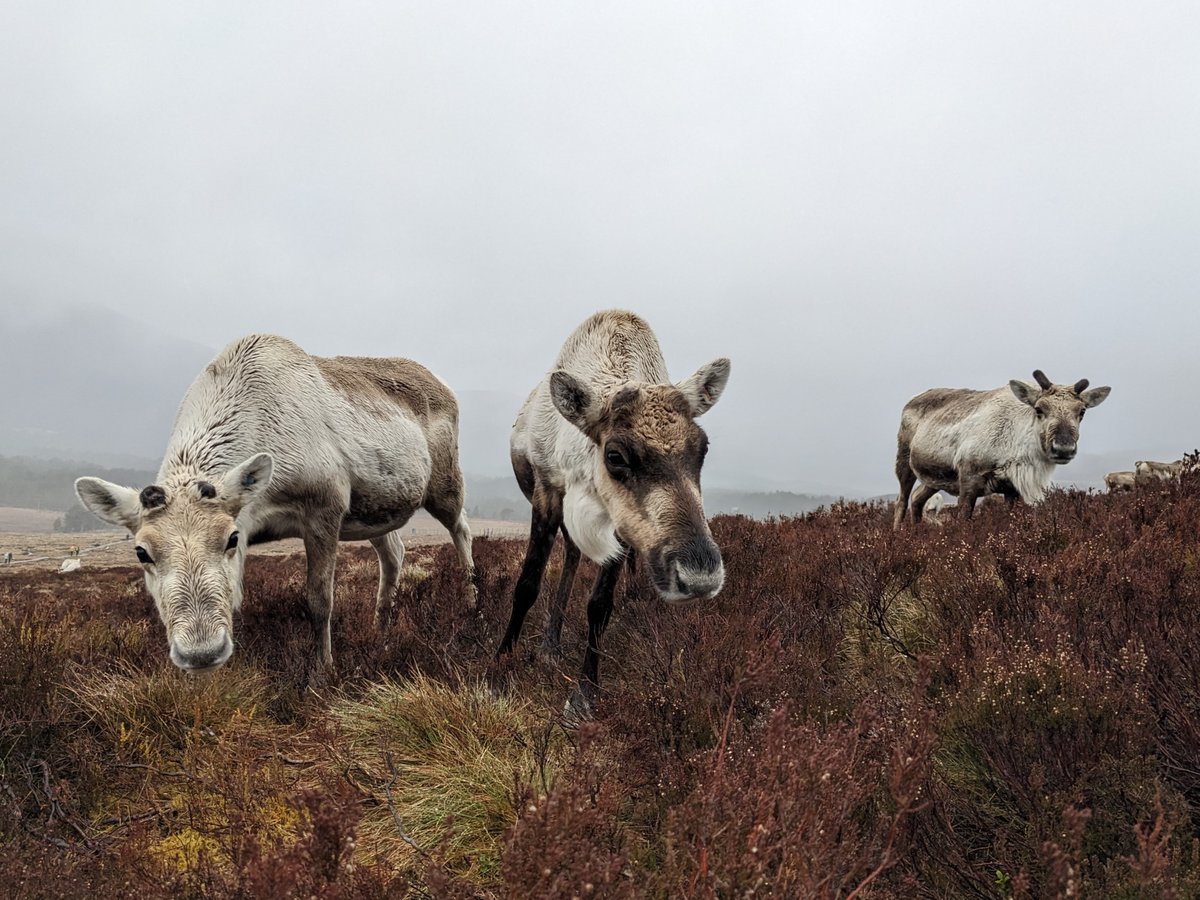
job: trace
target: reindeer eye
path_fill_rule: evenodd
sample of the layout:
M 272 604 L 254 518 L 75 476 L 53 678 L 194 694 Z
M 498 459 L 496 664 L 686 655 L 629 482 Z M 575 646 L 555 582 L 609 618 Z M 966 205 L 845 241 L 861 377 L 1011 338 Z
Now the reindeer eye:
M 141 546 L 136 546 L 135 552 L 138 559 L 142 564 L 149 565 L 153 564 L 153 560 L 145 549 Z
M 628 462 L 622 453 L 618 450 L 610 448 L 605 451 L 605 464 L 611 476 L 618 480 L 622 480 L 630 474 L 630 467 Z
M 226 547 L 226 551 L 231 551 L 237 548 L 238 544 L 239 534 L 236 530 L 229 536 Z

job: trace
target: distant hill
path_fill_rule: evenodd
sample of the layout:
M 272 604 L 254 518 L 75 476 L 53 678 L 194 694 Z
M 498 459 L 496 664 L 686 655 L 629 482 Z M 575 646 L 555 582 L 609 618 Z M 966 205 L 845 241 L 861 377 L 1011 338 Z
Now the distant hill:
M 721 514 L 738 514 L 759 518 L 801 515 L 836 502 L 841 498 L 832 496 L 801 494 L 781 491 L 773 492 L 753 492 L 717 488 L 704 490 L 704 509 L 709 516 Z M 467 474 L 467 507 L 470 514 L 481 517 L 526 522 L 530 514 L 530 506 L 511 475 L 506 478 L 473 476 Z
M 70 483 L 80 474 L 95 474 L 126 484 L 146 484 L 157 469 L 179 403 L 188 385 L 219 349 L 175 338 L 155 327 L 153 316 L 135 320 L 98 306 L 76 309 L 19 304 L 10 297 L 0 303 L 0 434 L 0 504 L 67 511 L 74 501 Z M 459 389 L 461 461 L 468 478 L 468 507 L 483 517 L 526 520 L 529 506 L 512 479 L 508 449 L 509 430 L 525 397 L 504 391 Z M 751 477 L 730 461 L 727 472 L 713 469 L 710 477 L 723 489 L 707 488 L 704 501 L 710 514 L 735 511 L 756 517 L 802 514 L 837 498 L 775 490 L 776 482 L 746 480 Z
M 836 496 L 803 494 L 784 491 L 766 492 L 753 492 L 724 489 L 705 489 L 703 495 L 705 510 L 709 516 L 720 514 L 739 514 L 759 519 L 774 517 L 801 515 L 835 503 L 842 498 Z
M 0 333 L 0 454 L 85 459 L 116 465 L 156 465 L 157 455 L 163 450 L 179 402 L 195 374 L 216 354 L 214 349 L 173 338 L 145 322 L 130 319 L 103 308 L 40 310 L 17 309 L 11 301 L 0 305 L 4 326 Z
M 464 471 L 488 479 L 501 479 L 512 482 L 509 448 L 509 438 L 512 426 L 524 398 L 515 394 L 497 391 L 457 390 L 460 412 L 460 459 Z
M 74 479 L 82 475 L 94 475 L 119 484 L 140 487 L 151 484 L 157 469 L 130 467 L 105 467 L 95 463 L 65 459 L 42 459 L 20 456 L 0 456 L 0 507 L 18 507 L 66 512 L 77 503 L 73 488 Z M 704 492 L 705 509 L 710 516 L 720 514 L 741 514 L 756 518 L 800 515 L 837 501 L 838 497 L 779 492 L 748 492 L 725 489 L 709 489 Z M 468 513 L 474 517 L 521 522 L 528 521 L 530 508 L 512 476 L 500 477 L 475 475 L 466 473 L 466 504 Z
M 106 465 L 156 469 L 179 403 L 192 380 L 219 349 L 178 340 L 145 323 L 100 308 L 27 311 L 10 302 L 0 303 L 0 314 L 5 324 L 0 334 L 0 454 L 51 459 L 86 459 Z M 464 469 L 491 477 L 510 477 L 507 436 L 524 397 L 497 391 L 460 389 L 460 451 Z
M 73 485 L 76 478 L 85 475 L 97 476 L 119 484 L 140 487 L 150 483 L 156 472 L 147 469 L 102 467 L 94 463 L 57 459 L 46 460 L 27 457 L 14 457 L 0 456 L 0 506 L 48 510 L 64 512 L 77 504 Z

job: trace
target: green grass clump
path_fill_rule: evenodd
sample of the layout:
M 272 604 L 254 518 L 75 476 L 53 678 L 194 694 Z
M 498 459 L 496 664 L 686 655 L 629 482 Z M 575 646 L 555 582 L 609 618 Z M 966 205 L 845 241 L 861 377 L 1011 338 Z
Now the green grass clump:
M 412 679 L 375 684 L 359 699 L 336 704 L 330 711 L 345 744 L 340 748 L 349 758 L 356 778 L 375 801 L 359 825 L 359 846 L 364 855 L 403 870 L 417 866 L 424 852 L 434 853 L 447 869 L 488 883 L 496 878 L 506 830 L 517 820 L 514 799 L 519 786 L 532 786 L 537 794 L 548 790 L 558 773 L 567 747 L 566 738 L 542 708 L 522 699 L 494 695 L 478 681 L 452 687 L 419 673 Z

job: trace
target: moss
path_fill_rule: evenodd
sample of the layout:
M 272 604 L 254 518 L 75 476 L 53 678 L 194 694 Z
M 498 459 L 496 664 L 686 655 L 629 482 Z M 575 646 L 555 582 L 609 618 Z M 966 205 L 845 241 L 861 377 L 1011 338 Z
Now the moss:
M 219 842 L 211 835 L 188 828 L 167 837 L 148 847 L 148 853 L 152 860 L 176 874 L 194 873 L 204 865 L 215 863 L 228 863 L 227 858 Z

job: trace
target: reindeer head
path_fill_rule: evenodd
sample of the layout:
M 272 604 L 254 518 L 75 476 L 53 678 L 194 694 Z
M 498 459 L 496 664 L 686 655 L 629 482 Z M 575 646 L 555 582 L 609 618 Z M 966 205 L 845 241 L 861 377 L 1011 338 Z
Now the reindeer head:
M 723 584 L 724 570 L 720 552 L 713 540 L 702 507 L 700 474 L 708 446 L 707 435 L 694 421 L 717 402 L 729 377 L 730 362 L 722 358 L 711 362 L 677 385 L 629 383 L 605 399 L 563 369 L 553 373 L 550 384 L 551 396 L 559 412 L 593 441 L 596 491 L 621 541 L 637 550 L 647 561 L 652 582 L 663 599 L 672 602 L 716 596 Z
M 172 663 L 187 671 L 204 671 L 222 666 L 233 654 L 232 611 L 240 606 L 245 542 L 237 529 L 236 518 L 246 503 L 265 489 L 272 475 L 272 457 L 263 452 L 230 470 L 214 484 L 203 480 L 184 480 L 164 486 L 152 485 L 138 491 L 89 476 L 75 481 L 80 501 L 102 520 L 128 528 L 134 535 L 136 556 L 144 571 L 145 582 L 165 626 Z
M 1059 465 L 1070 462 L 1077 453 L 1080 423 L 1087 409 L 1098 405 L 1106 399 L 1112 389 L 1107 386 L 1087 390 L 1089 381 L 1083 378 L 1073 385 L 1053 384 L 1040 369 L 1032 373 L 1038 388 L 1021 381 L 1010 380 L 1010 388 L 1016 397 L 1033 408 L 1040 445 L 1047 460 Z

